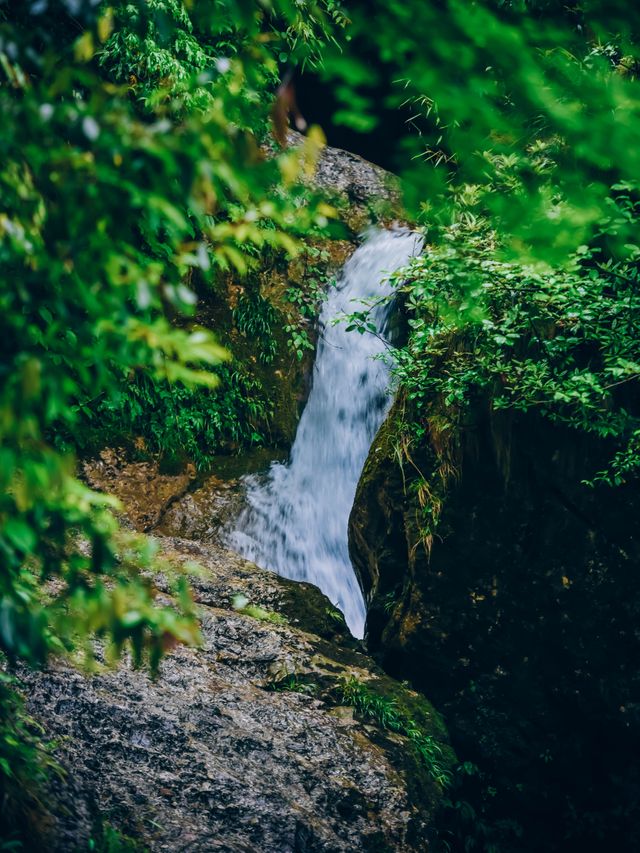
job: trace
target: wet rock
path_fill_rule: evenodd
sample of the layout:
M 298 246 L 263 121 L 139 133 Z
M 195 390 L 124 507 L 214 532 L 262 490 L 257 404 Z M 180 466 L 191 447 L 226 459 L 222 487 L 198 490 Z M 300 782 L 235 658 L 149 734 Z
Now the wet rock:
M 314 621 L 305 620 L 300 598 L 293 602 L 290 592 L 293 583 L 261 570 L 231 552 L 178 539 L 161 539 L 164 557 L 175 567 L 197 560 L 204 572 L 193 580 L 194 597 L 199 606 L 203 638 L 202 649 L 178 647 L 164 659 L 157 681 L 127 663 L 89 678 L 60 662 L 41 673 L 22 672 L 29 712 L 44 725 L 47 736 L 58 742 L 57 756 L 67 773 L 51 793 L 56 826 L 46 848 L 56 852 L 86 849 L 97 821 L 103 820 L 156 851 L 222 851 L 338 853 L 348 851 L 423 851 L 428 848 L 431 819 L 441 793 L 432 781 L 415 787 L 418 774 L 408 739 L 359 722 L 352 709 L 341 708 L 340 680 L 353 676 L 364 682 L 384 683 L 384 677 L 338 620 L 316 623 L 324 638 L 310 632 Z M 331 605 L 317 589 L 306 589 L 317 611 L 331 611 Z M 428 708 L 432 729 L 443 743 L 447 740 L 436 713 Z M 416 701 L 416 695 L 389 680 L 384 690 L 396 689 L 408 701 Z M 253 607 L 234 608 L 240 593 Z
M 315 170 L 309 180 L 312 186 L 325 192 L 331 200 L 337 204 L 340 219 L 347 224 L 353 233 L 358 233 L 374 222 L 391 221 L 401 216 L 400 191 L 397 176 L 353 153 L 327 145 L 322 151 Z M 288 144 L 294 146 L 302 143 L 302 136 L 294 131 L 290 131 L 287 137 Z
M 343 150 L 327 146 L 320 157 L 313 181 L 318 187 L 344 193 L 351 202 L 361 204 L 380 198 L 396 199 L 398 191 L 395 177 L 383 169 L 359 156 Z
M 142 531 L 149 531 L 157 525 L 172 502 L 185 494 L 195 477 L 195 468 L 191 465 L 186 465 L 184 470 L 177 474 L 162 474 L 157 460 L 131 461 L 130 452 L 123 448 L 104 448 L 95 458 L 83 461 L 81 468 L 81 474 L 89 485 L 93 488 L 116 496 L 126 508 L 128 523 Z
M 82 461 L 82 474 L 86 482 L 94 489 L 111 494 L 119 499 L 126 512 L 122 517 L 126 524 L 147 533 L 151 532 L 205 542 L 220 542 L 220 532 L 231 518 L 237 515 L 243 503 L 242 489 L 239 483 L 239 475 L 253 470 L 253 465 L 263 466 L 274 456 L 267 451 L 236 457 L 222 457 L 211 462 L 217 473 L 198 475 L 192 465 L 187 464 L 181 473 L 171 474 L 162 473 L 160 460 L 152 458 L 142 461 L 131 461 L 130 452 L 122 448 L 106 448 L 96 458 Z
M 221 532 L 232 517 L 236 517 L 240 510 L 243 500 L 241 489 L 237 480 L 225 481 L 213 475 L 203 478 L 201 485 L 194 483 L 192 488 L 181 494 L 179 492 L 163 513 L 154 529 L 155 533 L 197 540 L 201 542 L 220 542 Z

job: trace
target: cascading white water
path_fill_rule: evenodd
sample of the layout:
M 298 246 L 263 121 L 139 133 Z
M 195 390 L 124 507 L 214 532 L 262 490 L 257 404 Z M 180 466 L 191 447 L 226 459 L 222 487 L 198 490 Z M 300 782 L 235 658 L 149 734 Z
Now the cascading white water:
M 343 314 L 363 309 L 370 299 L 391 293 L 385 275 L 403 266 L 420 248 L 420 240 L 413 232 L 397 231 L 373 231 L 345 265 L 336 287 L 325 302 L 320 319 L 320 336 L 314 368 L 312 389 L 299 424 L 288 464 L 274 463 L 266 477 L 247 477 L 247 505 L 229 536 L 231 546 L 249 559 L 288 578 L 307 581 L 317 585 L 342 612 L 354 636 L 363 637 L 365 605 L 348 555 L 347 525 L 357 485 L 371 443 L 389 407 L 389 367 L 375 356 L 383 351 L 385 343 L 373 334 L 347 333 L 344 322 L 334 326 L 333 319 Z M 385 304 L 373 308 L 372 319 L 384 335 L 389 309 Z

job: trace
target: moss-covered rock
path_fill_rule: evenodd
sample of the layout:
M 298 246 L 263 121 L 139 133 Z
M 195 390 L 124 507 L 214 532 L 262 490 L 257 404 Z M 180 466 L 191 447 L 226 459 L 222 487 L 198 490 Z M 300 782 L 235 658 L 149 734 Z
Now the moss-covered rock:
M 241 280 L 231 274 L 220 278 L 215 290 L 199 289 L 198 321 L 220 332 L 220 341 L 231 351 L 234 361 L 247 373 L 249 385 L 254 386 L 260 414 L 256 416 L 256 431 L 268 446 L 288 448 L 292 442 L 302 408 L 308 394 L 316 339 L 316 322 L 320 305 L 317 297 L 325 291 L 356 246 L 362 232 L 371 225 L 396 219 L 401 215 L 398 184 L 394 176 L 358 156 L 328 146 L 322 150 L 315 172 L 306 179 L 314 191 L 320 191 L 335 207 L 343 238 L 307 239 L 301 253 L 291 260 L 285 253 L 264 253 L 256 272 Z M 265 340 L 238 322 L 238 306 L 246 298 L 268 302 L 270 312 L 269 353 L 265 355 Z M 295 338 L 294 327 L 310 345 L 291 346 Z M 292 131 L 289 136 L 289 145 L 297 145 L 302 137 Z
M 309 389 L 316 337 L 316 326 L 322 297 L 357 243 L 362 229 L 391 216 L 398 210 L 398 197 L 393 178 L 383 170 L 347 152 L 327 148 L 322 152 L 316 173 L 305 177 L 313 194 L 322 193 L 336 208 L 338 219 L 326 230 L 332 236 L 307 237 L 299 253 L 292 258 L 285 250 L 266 248 L 245 275 L 221 271 L 211 284 L 191 274 L 189 284 L 199 297 L 195 317 L 176 321 L 210 327 L 232 358 L 216 368 L 220 381 L 216 389 L 189 388 L 138 372 L 125 377 L 118 398 L 103 401 L 98 417 L 83 425 L 73 440 L 88 458 L 106 445 L 126 447 L 129 456 L 143 462 L 158 456 L 163 468 L 179 472 L 194 462 L 200 471 L 209 469 L 211 457 L 221 453 L 233 454 L 258 445 L 283 450 L 290 448 Z
M 316 322 L 322 296 L 356 245 L 353 241 L 324 239 L 309 242 L 298 256 L 290 260 L 283 254 L 264 254 L 258 271 L 240 280 L 229 274 L 219 278 L 215 290 L 199 288 L 198 323 L 219 331 L 219 341 L 231 352 L 233 366 L 237 367 L 256 402 L 253 423 L 256 438 L 271 447 L 288 448 L 292 442 L 303 405 L 308 395 L 316 338 Z M 296 330 L 308 342 L 297 348 L 293 345 Z M 239 449 L 232 440 L 225 448 L 232 451 Z

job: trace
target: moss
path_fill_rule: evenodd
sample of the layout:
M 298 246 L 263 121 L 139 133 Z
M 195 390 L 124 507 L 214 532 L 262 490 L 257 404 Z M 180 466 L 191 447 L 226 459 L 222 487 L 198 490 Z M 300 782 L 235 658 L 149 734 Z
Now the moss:
M 232 605 L 235 611 L 239 613 L 263 622 L 268 622 L 272 624 L 285 625 L 288 621 L 284 616 L 279 613 L 273 612 L 257 605 L 250 603 L 248 599 L 242 594 L 235 594 L 232 599 Z
M 279 578 L 279 582 L 282 588 L 282 594 L 278 609 L 287 619 L 291 623 L 302 630 L 328 640 L 338 640 L 342 643 L 355 647 L 358 643 L 349 632 L 341 612 L 332 606 L 324 594 L 312 584 Z
M 87 850 L 93 853 L 147 853 L 148 849 L 144 843 L 125 834 L 100 817 L 96 822 L 92 836 L 89 840 Z
M 306 635 L 295 640 L 296 654 L 282 656 L 268 665 L 262 686 L 269 691 L 297 693 L 304 700 L 323 703 L 330 714 L 340 717 L 347 732 L 358 742 L 368 741 L 390 765 L 406 787 L 414 823 L 415 849 L 419 849 L 425 826 L 432 825 L 433 816 L 443 801 L 444 790 L 434 779 L 425 760 L 425 746 L 433 739 L 438 748 L 437 759 L 448 771 L 456 761 L 449 744 L 447 732 L 440 716 L 424 697 L 386 675 L 366 652 L 363 644 L 352 636 L 326 597 L 317 587 L 279 577 L 243 563 L 249 582 L 246 588 L 255 599 L 254 605 L 259 615 L 266 614 L 265 626 L 272 621 L 273 611 L 286 618 L 291 628 L 278 629 L 289 636 L 292 628 L 303 630 Z M 357 709 L 349 710 L 343 687 L 350 678 L 362 684 L 368 692 L 390 706 L 403 723 L 401 727 L 385 727 L 384 720 L 359 715 Z M 244 597 L 229 595 L 230 605 L 246 613 L 248 603 Z M 225 578 L 235 586 L 238 567 L 233 568 Z M 221 606 L 220 593 L 216 590 L 213 606 Z M 212 572 L 212 581 L 218 578 L 215 573 L 222 570 L 215 565 Z M 363 849 L 377 850 L 372 835 L 371 846 Z
M 343 700 L 353 705 L 357 713 L 368 725 L 369 737 L 380 744 L 394 766 L 404 778 L 412 801 L 417 804 L 423 821 L 428 822 L 442 803 L 443 793 L 450 787 L 456 763 L 456 757 L 448 742 L 446 730 L 438 714 L 426 699 L 385 676 L 363 681 L 351 677 L 337 685 Z M 377 728 L 377 735 L 371 734 L 371 723 Z
M 343 684 L 349 679 L 361 680 L 367 692 L 392 708 L 399 718 L 408 723 L 405 732 L 386 729 L 381 721 L 365 717 L 367 737 L 381 747 L 396 770 L 405 780 L 411 799 L 419 814 L 418 823 L 431 821 L 443 799 L 443 787 L 436 780 L 420 747 L 433 741 L 438 752 L 437 759 L 445 776 L 451 773 L 457 761 L 449 742 L 447 730 L 440 715 L 425 697 L 388 676 L 363 653 L 363 646 L 347 634 L 345 643 L 346 630 L 336 633 L 334 620 L 327 616 L 326 599 L 308 584 L 292 584 L 287 588 L 288 606 L 285 612 L 296 614 L 302 628 L 319 636 L 312 641 L 315 654 L 311 660 L 313 669 L 290 679 L 292 685 L 289 689 L 307 693 L 334 707 L 344 704 Z M 420 830 L 416 824 L 415 833 L 419 834 Z
M 315 331 L 296 306 L 287 300 L 286 293 L 291 286 L 306 291 L 312 274 L 314 283 L 328 277 L 340 268 L 354 248 L 353 241 L 322 239 L 305 243 L 308 248 L 322 250 L 322 257 L 316 259 L 311 268 L 298 258 L 289 259 L 283 254 L 272 254 L 262 258 L 260 270 L 239 282 L 234 276 L 224 276 L 218 281 L 215 290 L 204 286 L 199 287 L 198 323 L 216 331 L 222 344 L 231 352 L 233 361 L 249 373 L 260 389 L 257 393 L 270 412 L 268 419 L 256 421 L 256 432 L 262 433 L 268 446 L 288 448 L 293 441 L 302 408 L 308 395 L 314 355 L 313 349 L 305 351 L 301 360 L 291 348 L 285 327 L 291 323 L 307 323 L 307 332 L 315 347 Z M 264 362 L 261 340 L 254 335 L 245 335 L 237 327 L 233 313 L 240 297 L 252 291 L 266 299 L 275 313 L 275 320 L 271 325 L 270 337 L 274 346 L 273 358 Z
M 400 468 L 399 441 L 403 431 L 405 401 L 401 395 L 394 403 L 389 413 L 378 430 L 370 449 L 358 484 L 355 501 L 357 505 L 359 496 L 365 493 L 376 483 L 380 467 L 387 467 L 388 463 L 395 461 Z
M 400 713 L 415 722 L 420 729 L 431 735 L 439 741 L 446 742 L 448 738 L 447 730 L 442 718 L 430 702 L 422 695 L 388 676 L 383 675 L 367 683 L 367 687 L 373 692 L 395 702 Z

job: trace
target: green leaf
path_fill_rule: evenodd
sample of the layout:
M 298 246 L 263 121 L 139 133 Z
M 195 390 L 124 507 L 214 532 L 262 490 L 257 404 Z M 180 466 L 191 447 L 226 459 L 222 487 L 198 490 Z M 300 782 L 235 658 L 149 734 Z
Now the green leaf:
M 4 524 L 2 528 L 2 533 L 12 544 L 15 548 L 24 553 L 28 553 L 35 547 L 37 540 L 37 535 L 31 526 L 25 520 L 18 518 L 10 518 Z

